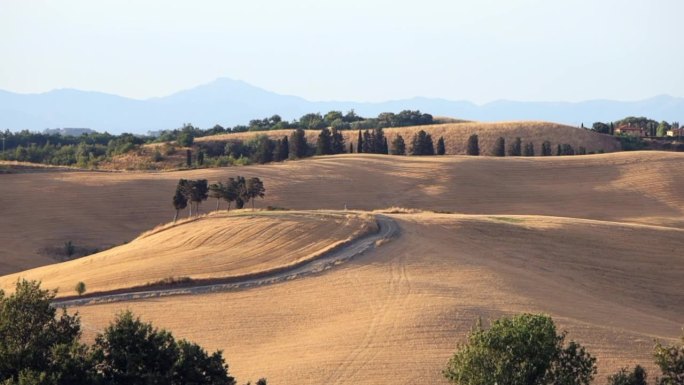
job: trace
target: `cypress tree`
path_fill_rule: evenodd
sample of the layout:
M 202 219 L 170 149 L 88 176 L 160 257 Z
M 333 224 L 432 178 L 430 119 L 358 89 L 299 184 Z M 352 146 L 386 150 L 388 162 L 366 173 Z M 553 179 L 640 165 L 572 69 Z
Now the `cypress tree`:
M 383 145 L 382 154 L 389 154 L 389 151 L 387 139 L 385 136 L 383 139 Z
M 202 166 L 204 161 L 204 152 L 201 150 L 199 150 L 197 156 L 197 162 L 199 166 Z
M 332 127 L 331 134 L 331 141 L 332 139 L 331 148 L 332 154 L 339 154 L 344 153 L 345 148 L 344 139 L 343 135 L 336 129 Z
M 437 155 L 445 155 L 445 143 L 443 137 L 440 136 L 437 143 Z
M 374 147 L 373 135 L 367 130 L 363 133 L 363 145 L 362 149 L 363 149 L 362 153 L 373 153 Z
M 424 130 L 421 130 L 415 134 L 412 141 L 411 154 L 414 155 L 434 155 L 434 148 L 432 140 L 431 135 L 427 134 Z
M 562 148 L 561 144 L 558 144 L 557 147 L 556 156 L 558 156 L 562 155 Z
M 535 155 L 534 145 L 533 142 L 529 142 L 525 144 L 524 151 L 524 156 L 530 157 Z
M 403 138 L 401 135 L 397 135 L 397 136 L 392 142 L 392 147 L 390 153 L 390 154 L 395 155 L 405 155 L 406 153 L 405 143 Z
M 272 141 L 265 135 L 263 135 L 257 138 L 256 151 L 253 156 L 256 163 L 263 164 L 271 162 L 274 150 L 274 146 Z
M 349 146 L 349 152 L 350 154 L 353 153 L 353 143 L 350 143 Z
M 363 153 L 364 144 L 361 130 L 358 131 L 357 148 L 357 153 Z
M 494 156 L 501 157 L 505 156 L 505 140 L 503 137 L 499 137 L 495 142 L 492 155 Z
M 189 167 L 193 166 L 192 165 L 192 152 L 189 148 L 187 151 L 186 149 L 186 165 Z
M 509 149 L 508 155 L 511 156 L 521 156 L 522 151 L 521 150 L 521 139 L 520 137 L 516 137 L 513 142 L 513 143 L 510 144 Z
M 289 159 L 297 159 L 306 157 L 308 153 L 308 145 L 306 139 L 304 129 L 298 128 L 292 132 L 289 142 Z
M 542 151 L 541 155 L 544 156 L 550 156 L 552 155 L 552 151 L 551 144 L 548 140 L 542 143 Z
M 474 134 L 469 137 L 467 144 L 467 155 L 476 156 L 480 154 L 479 146 L 478 135 Z
M 283 160 L 281 157 L 282 149 L 282 140 L 278 138 L 275 142 L 272 155 L 272 161 L 277 162 L 279 162 Z
M 435 155 L 435 152 L 433 143 L 432 138 L 430 134 L 427 134 L 425 140 L 424 155 Z
M 562 147 L 561 154 L 564 155 L 575 155 L 575 152 L 572 146 L 568 144 L 563 144 Z
M 288 158 L 289 154 L 289 144 L 288 137 L 284 136 L 281 142 L 281 145 L 279 157 L 282 161 Z
M 386 143 L 382 127 L 375 128 L 373 133 L 372 138 L 373 143 L 372 152 L 378 154 L 388 154 L 384 147 L 385 143 Z
M 332 139 L 330 131 L 326 128 L 323 128 L 319 134 L 317 142 L 316 151 L 316 155 L 328 155 L 332 154 Z

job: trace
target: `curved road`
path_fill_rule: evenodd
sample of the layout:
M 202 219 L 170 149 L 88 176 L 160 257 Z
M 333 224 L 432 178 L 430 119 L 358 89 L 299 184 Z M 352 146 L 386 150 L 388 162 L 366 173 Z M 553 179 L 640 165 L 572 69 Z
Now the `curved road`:
M 342 263 L 346 262 L 370 249 L 374 248 L 379 242 L 386 241 L 398 234 L 399 227 L 393 219 L 383 215 L 376 215 L 376 220 L 379 228 L 378 232 L 361 237 L 339 248 L 329 251 L 314 259 L 285 269 L 274 272 L 245 277 L 233 277 L 211 280 L 216 283 L 205 284 L 199 283 L 195 285 L 190 284 L 186 286 L 154 289 L 136 288 L 118 290 L 114 293 L 105 292 L 91 295 L 86 298 L 76 298 L 54 299 L 53 305 L 63 307 L 81 306 L 93 304 L 135 300 L 175 295 L 187 295 L 238 290 L 277 283 L 320 273 Z

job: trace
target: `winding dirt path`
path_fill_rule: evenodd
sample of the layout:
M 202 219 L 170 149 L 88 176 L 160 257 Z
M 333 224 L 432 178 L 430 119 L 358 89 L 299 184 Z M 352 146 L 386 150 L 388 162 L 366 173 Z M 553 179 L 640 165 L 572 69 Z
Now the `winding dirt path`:
M 378 232 L 361 237 L 339 248 L 330 251 L 313 260 L 308 261 L 276 271 L 221 279 L 212 279 L 209 284 L 206 280 L 179 286 L 153 289 L 145 288 L 136 288 L 122 289 L 110 292 L 95 293 L 83 298 L 65 298 L 53 300 L 53 305 L 63 307 L 82 306 L 103 303 L 128 301 L 177 295 L 190 295 L 239 290 L 282 282 L 320 273 L 346 262 L 383 242 L 388 241 L 399 233 L 399 225 L 392 219 L 383 215 L 375 215 L 378 226 Z

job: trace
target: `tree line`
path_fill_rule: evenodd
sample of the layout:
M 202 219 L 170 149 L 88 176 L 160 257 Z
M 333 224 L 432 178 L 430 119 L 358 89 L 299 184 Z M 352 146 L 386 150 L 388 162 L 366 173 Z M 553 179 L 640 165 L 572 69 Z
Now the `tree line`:
M 582 345 L 574 341 L 566 342 L 566 332 L 558 333 L 551 317 L 540 314 L 523 314 L 510 317 L 503 317 L 492 322 L 488 329 L 483 328 L 480 320 L 451 358 L 443 372 L 444 377 L 451 383 L 457 385 L 490 385 L 497 384 L 520 385 L 591 385 L 597 372 L 596 359 Z M 657 342 L 653 351 L 654 362 L 660 371 L 659 375 L 650 383 L 654 385 L 684 385 L 684 335 L 681 345 L 668 346 Z M 633 369 L 623 368 L 607 378 L 607 385 L 648 385 L 647 372 L 642 366 L 636 365 Z
M 39 282 L 22 280 L 17 282 L 15 292 L 8 296 L 0 289 L 0 383 L 7 385 L 60 385 L 83 384 L 106 385 L 141 385 L 158 384 L 181 385 L 237 385 L 236 379 L 230 375 L 223 354 L 220 350 L 210 354 L 199 345 L 182 339 L 178 340 L 168 331 L 158 329 L 151 324 L 143 322 L 129 311 L 121 313 L 101 332 L 97 334 L 92 345 L 81 344 L 81 323 L 78 314 L 69 315 L 64 308 L 59 314 L 51 302 L 55 299 L 56 291 L 41 290 Z M 260 379 L 256 385 L 266 385 L 266 379 Z
M 257 177 L 247 178 L 240 176 L 228 178 L 227 182 L 217 182 L 209 185 L 206 179 L 191 180 L 185 179 L 180 179 L 177 184 L 172 200 L 173 207 L 176 211 L 174 218 L 175 223 L 181 210 L 189 208 L 189 217 L 193 215 L 193 206 L 195 215 L 199 215 L 199 205 L 210 197 L 217 200 L 216 210 L 219 210 L 222 199 L 228 203 L 228 209 L 229 211 L 233 201 L 238 209 L 242 209 L 246 203 L 252 202 L 252 210 L 254 210 L 254 201 L 258 198 L 264 198 L 265 194 L 265 188 L 263 182 Z
M 499 157 L 510 156 L 525 156 L 530 157 L 536 155 L 536 150 L 533 142 L 523 143 L 521 137 L 516 137 L 507 147 L 505 138 L 499 136 L 495 141 L 491 154 L 493 156 Z M 558 156 L 567 155 L 579 155 L 594 154 L 594 152 L 587 152 L 586 147 L 580 146 L 575 150 L 571 144 L 557 144 L 555 152 L 550 141 L 546 140 L 541 144 L 540 153 L 541 156 L 550 156 L 554 155 Z M 475 156 L 480 155 L 479 140 L 478 135 L 475 134 L 470 136 L 467 142 L 466 151 L 467 155 Z

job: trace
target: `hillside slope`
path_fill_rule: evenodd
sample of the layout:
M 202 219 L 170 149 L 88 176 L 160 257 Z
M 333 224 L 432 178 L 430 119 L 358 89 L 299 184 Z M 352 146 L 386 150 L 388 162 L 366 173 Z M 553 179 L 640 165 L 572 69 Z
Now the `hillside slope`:
M 11 290 L 18 278 L 42 281 L 44 288 L 59 290 L 58 296 L 75 295 L 74 285 L 80 281 L 85 282 L 89 292 L 98 292 L 145 285 L 168 279 L 188 278 L 197 279 L 224 278 L 264 272 L 313 258 L 325 251 L 376 229 L 376 225 L 370 216 L 351 213 L 297 212 L 270 212 L 250 213 L 245 211 L 236 213 L 221 212 L 176 224 L 171 224 L 144 234 L 127 244 L 86 257 L 62 263 L 45 266 L 15 274 L 0 277 L 0 289 Z
M 159 224 L 168 222 L 174 215 L 171 199 L 178 178 L 207 178 L 211 182 L 237 175 L 262 177 L 266 187 L 266 199 L 257 201 L 257 208 L 268 205 L 299 209 L 353 209 L 370 210 L 394 206 L 477 214 L 530 214 L 647 223 L 684 228 L 684 174 L 675 171 L 684 168 L 684 153 L 632 152 L 588 156 L 520 158 L 467 157 L 463 156 L 429 157 L 397 157 L 358 154 L 323 157 L 268 165 L 195 170 L 161 173 L 120 173 L 60 171 L 1 175 L 0 200 L 3 215 L 0 224 L 0 275 L 56 262 L 42 251 L 47 247 L 61 247 L 69 239 L 77 245 L 100 247 L 120 244 Z M 202 210 L 207 211 L 215 204 L 208 201 Z
M 676 251 L 684 249 L 684 230 L 660 227 L 551 217 L 424 214 L 392 215 L 401 227 L 399 237 L 366 254 L 321 275 L 234 292 L 79 307 L 88 339 L 107 324 L 118 310 L 128 309 L 183 338 L 194 340 L 211 349 L 224 349 L 233 374 L 241 378 L 268 377 L 270 383 L 332 384 L 443 383 L 440 370 L 478 317 L 487 319 L 518 312 L 548 312 L 560 325 L 598 357 L 599 379 L 618 368 L 636 362 L 649 364 L 653 337 L 669 341 L 679 335 L 684 317 L 684 257 Z
M 420 130 L 424 130 L 433 136 L 434 145 L 440 136 L 445 138 L 446 155 L 465 155 L 467 142 L 469 135 L 478 134 L 481 154 L 488 155 L 492 152 L 494 143 L 498 137 L 504 137 L 508 144 L 517 137 L 521 138 L 523 142 L 534 142 L 537 157 L 541 154 L 541 146 L 543 141 L 547 140 L 551 142 L 554 149 L 557 144 L 570 144 L 577 150 L 581 145 L 589 151 L 597 152 L 601 150 L 609 153 L 620 149 L 619 141 L 615 137 L 596 133 L 592 131 L 555 123 L 534 121 L 518 121 L 516 122 L 498 122 L 494 123 L 478 122 L 467 122 L 383 129 L 389 144 L 398 135 L 403 136 L 408 149 L 414 134 Z M 241 140 L 248 140 L 259 134 L 265 134 L 273 138 L 281 138 L 286 135 L 290 135 L 293 130 L 273 130 L 275 131 L 249 132 L 209 136 L 195 139 L 199 143 L 216 141 Z M 358 130 L 346 130 L 341 132 L 344 136 L 347 147 L 352 143 L 356 153 Z M 307 141 L 312 144 L 316 143 L 319 130 L 306 130 Z

